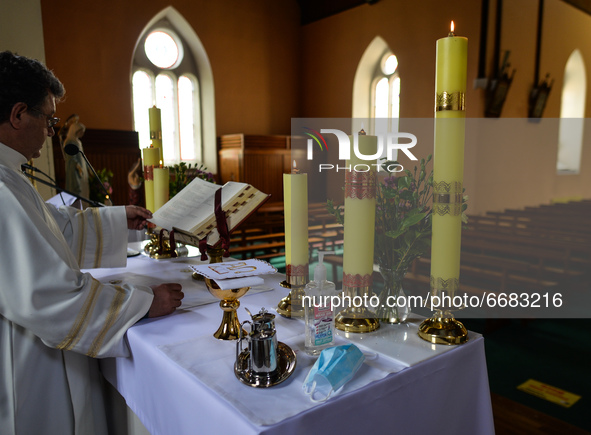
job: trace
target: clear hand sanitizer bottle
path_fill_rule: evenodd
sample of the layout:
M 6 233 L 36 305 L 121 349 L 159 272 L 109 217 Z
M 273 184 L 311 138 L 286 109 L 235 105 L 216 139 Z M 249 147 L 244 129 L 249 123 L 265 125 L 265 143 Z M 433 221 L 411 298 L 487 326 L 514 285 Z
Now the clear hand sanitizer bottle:
M 335 283 L 326 280 L 326 268 L 323 263 L 324 254 L 332 252 L 329 251 L 318 251 L 319 262 L 314 271 L 314 280 L 307 284 L 304 291 L 305 295 L 303 301 L 305 316 L 305 352 L 312 355 L 318 355 L 323 349 L 334 345 L 335 325 L 335 315 L 331 301 L 331 297 L 336 295 Z

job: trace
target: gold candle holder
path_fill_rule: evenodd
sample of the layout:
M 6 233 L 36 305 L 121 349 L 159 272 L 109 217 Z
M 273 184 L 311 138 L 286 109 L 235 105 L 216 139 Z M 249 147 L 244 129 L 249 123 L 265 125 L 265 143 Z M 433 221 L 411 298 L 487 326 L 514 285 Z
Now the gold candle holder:
M 147 228 L 147 234 L 151 240 L 144 246 L 144 251 L 150 258 L 159 259 L 172 258 L 174 251 L 171 247 L 170 241 L 165 239 L 162 233 L 154 233 L 153 228 Z
M 286 279 L 279 284 L 283 287 L 291 289 L 290 293 L 286 297 L 282 298 L 278 304 L 277 311 L 281 316 L 289 318 L 299 318 L 304 317 L 302 298 L 304 294 L 304 287 L 309 281 L 308 263 L 300 266 L 294 267 L 291 265 L 287 265 L 286 272 Z
M 365 306 L 350 307 L 338 313 L 335 318 L 335 327 L 340 330 L 353 333 L 363 333 L 372 332 L 378 329 L 380 325 L 379 319 Z M 343 285 L 344 296 L 344 300 L 354 301 L 356 297 L 361 297 L 361 300 L 368 300 L 370 296 L 370 285 L 358 287 Z
M 468 333 L 463 324 L 454 318 L 453 314 L 449 311 L 436 310 L 432 317 L 423 321 L 419 327 L 418 335 L 423 339 L 434 344 L 456 345 L 465 343 L 468 339 Z
M 431 277 L 431 296 L 439 301 L 437 308 L 433 307 L 434 313 L 432 317 L 423 321 L 419 327 L 418 335 L 423 339 L 434 344 L 456 345 L 465 343 L 468 339 L 468 333 L 465 327 L 460 321 L 456 320 L 451 311 L 462 309 L 464 306 L 453 306 L 454 297 L 459 291 L 459 279 L 455 278 L 445 279 Z
M 217 330 L 213 335 L 216 339 L 223 340 L 237 340 L 240 336 L 242 331 L 242 336 L 247 334 L 241 327 L 236 311 L 240 305 L 239 298 L 245 295 L 251 287 L 245 287 L 234 289 L 221 289 L 215 281 L 205 277 L 205 282 L 209 292 L 216 298 L 220 299 L 220 307 L 223 311 L 222 320 Z

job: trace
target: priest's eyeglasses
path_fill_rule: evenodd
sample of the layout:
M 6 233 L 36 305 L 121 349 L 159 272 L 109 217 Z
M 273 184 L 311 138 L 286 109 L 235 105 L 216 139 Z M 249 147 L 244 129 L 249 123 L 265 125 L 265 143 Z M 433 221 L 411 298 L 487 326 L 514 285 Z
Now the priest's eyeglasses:
M 53 128 L 56 124 L 60 122 L 60 118 L 56 117 L 52 117 L 47 115 L 39 110 L 32 108 L 30 108 L 26 109 L 37 113 L 45 117 L 46 117 L 47 123 L 48 128 Z

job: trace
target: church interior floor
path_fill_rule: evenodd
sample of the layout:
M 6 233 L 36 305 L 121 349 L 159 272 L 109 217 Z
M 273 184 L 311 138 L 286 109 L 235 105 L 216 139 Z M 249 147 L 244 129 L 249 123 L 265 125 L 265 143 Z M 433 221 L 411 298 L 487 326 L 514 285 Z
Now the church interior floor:
M 589 374 L 589 361 L 591 361 L 591 344 L 589 340 L 591 324 L 591 319 L 530 319 L 526 321 L 511 319 L 500 321 L 492 328 L 482 319 L 461 320 L 468 329 L 482 333 L 485 338 L 485 348 L 496 431 L 497 435 L 528 434 L 584 434 L 591 435 L 591 378 Z M 533 379 L 582 397 L 568 408 L 521 391 L 517 387 L 529 379 Z

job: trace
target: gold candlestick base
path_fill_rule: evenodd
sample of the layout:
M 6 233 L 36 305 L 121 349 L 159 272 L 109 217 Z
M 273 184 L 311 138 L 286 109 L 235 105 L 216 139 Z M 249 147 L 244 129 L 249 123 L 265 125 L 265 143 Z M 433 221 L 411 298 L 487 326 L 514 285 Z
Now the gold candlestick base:
M 344 310 L 335 316 L 335 327 L 340 330 L 347 332 L 358 333 L 364 333 L 376 331 L 380 326 L 379 319 L 371 317 L 373 314 L 367 310 L 362 310 L 358 312 L 354 312 L 351 310 Z
M 302 298 L 304 294 L 304 287 L 308 281 L 308 275 L 303 276 L 299 275 L 295 276 L 287 274 L 285 282 L 283 280 L 280 284 L 282 287 L 291 289 L 290 293 L 279 301 L 277 308 L 277 312 L 282 316 L 288 318 L 304 318 L 304 312 L 302 302 Z
M 251 287 L 244 287 L 236 289 L 229 289 L 223 290 L 212 280 L 206 277 L 205 282 L 210 294 L 221 300 L 219 305 L 223 312 L 222 320 L 218 329 L 213 335 L 216 339 L 223 340 L 236 340 L 240 337 L 241 327 L 236 311 L 240 304 L 238 299 L 248 292 Z M 246 335 L 245 331 L 242 335 Z
M 174 251 L 171 249 L 170 242 L 167 240 L 163 239 L 162 235 L 154 233 L 150 228 L 147 232 L 151 240 L 146 244 L 144 248 L 144 252 L 149 255 L 150 258 L 159 259 L 171 258 Z
M 304 312 L 302 304 L 302 297 L 304 294 L 304 287 L 292 287 L 292 289 L 288 295 L 280 300 L 277 307 L 277 311 L 281 316 L 289 318 L 304 318 Z
M 380 326 L 380 322 L 376 315 L 365 307 L 350 307 L 338 313 L 335 317 L 335 327 L 340 330 L 353 333 L 366 333 L 376 331 Z M 369 286 L 357 287 L 350 287 L 345 285 L 343 289 L 345 297 L 352 301 L 355 301 L 355 296 L 360 296 L 364 300 L 368 300 L 362 295 L 369 295 L 370 291 Z
M 468 339 L 468 334 L 466 329 L 462 323 L 455 319 L 453 315 L 449 312 L 442 313 L 441 311 L 436 311 L 432 317 L 423 321 L 419 327 L 418 335 L 423 339 L 434 344 L 456 345 L 465 343 Z

